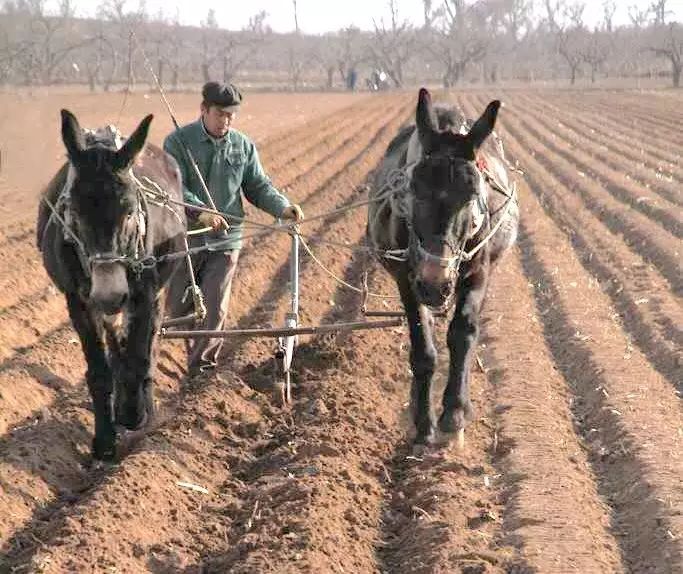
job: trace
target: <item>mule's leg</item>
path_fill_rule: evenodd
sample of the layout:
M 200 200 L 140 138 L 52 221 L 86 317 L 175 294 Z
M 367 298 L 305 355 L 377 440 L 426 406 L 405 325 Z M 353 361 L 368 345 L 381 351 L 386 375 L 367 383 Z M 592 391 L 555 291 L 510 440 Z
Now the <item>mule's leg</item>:
M 408 321 L 411 346 L 410 360 L 413 377 L 411 389 L 411 405 L 413 409 L 414 421 L 417 433 L 415 440 L 415 444 L 427 444 L 433 442 L 434 436 L 434 423 L 432 417 L 430 398 L 430 393 L 432 378 L 435 371 L 437 355 L 433 340 L 431 316 L 425 307 L 418 304 L 407 276 L 402 274 L 397 279 L 397 283 Z
M 120 324 L 118 319 L 110 324 L 105 317 L 104 324 L 109 362 L 112 374 L 114 389 L 114 421 L 120 420 L 120 411 L 125 393 L 121 380 L 123 360 L 125 351 L 125 336 L 123 319 Z
M 445 433 L 461 433 L 472 414 L 472 407 L 469 395 L 470 366 L 475 352 L 480 328 L 480 315 L 487 289 L 488 273 L 484 268 L 466 277 L 459 285 L 457 305 L 448 330 L 447 340 L 450 353 L 450 361 L 448 382 L 443 395 L 443 411 L 439 421 L 439 430 Z M 459 434 L 459 443 L 463 435 Z
M 66 296 L 69 313 L 72 323 L 79 336 L 87 364 L 86 380 L 93 403 L 95 419 L 95 434 L 92 445 L 92 451 L 94 458 L 101 460 L 111 460 L 116 456 L 112 398 L 113 386 L 112 372 L 107 359 L 102 330 L 96 324 L 86 306 L 76 294 L 67 293 Z
M 153 410 L 152 377 L 154 354 L 154 345 L 161 320 L 159 296 L 151 286 L 144 286 L 133 294 L 130 303 L 128 332 L 125 350 L 122 358 L 121 381 L 124 388 L 124 396 L 119 411 L 119 422 L 132 431 L 145 425 Z

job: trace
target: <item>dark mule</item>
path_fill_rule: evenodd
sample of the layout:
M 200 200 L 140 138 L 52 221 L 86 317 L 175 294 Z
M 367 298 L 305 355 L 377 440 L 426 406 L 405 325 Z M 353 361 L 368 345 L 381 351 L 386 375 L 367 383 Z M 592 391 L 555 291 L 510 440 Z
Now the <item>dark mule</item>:
M 139 183 L 144 178 L 154 181 L 174 199 L 182 201 L 180 174 L 176 162 L 158 147 L 145 145 L 152 116 L 147 116 L 119 150 L 113 139 L 87 145 L 84 133 L 73 114 L 62 110 L 62 137 L 69 159 L 48 186 L 44 198 L 56 206 L 57 215 L 42 201 L 38 219 L 38 246 L 42 250 L 44 266 L 53 282 L 65 295 L 71 321 L 80 338 L 87 363 L 86 380 L 94 404 L 95 430 L 92 448 L 95 459 L 110 460 L 116 457 L 116 423 L 133 430 L 144 427 L 153 411 L 152 382 L 155 343 L 160 320 L 160 296 L 178 263 L 156 261 L 163 254 L 182 250 L 186 216 L 147 198 Z
M 478 338 L 480 317 L 493 265 L 516 240 L 519 213 L 516 199 L 510 190 L 502 156 L 489 141 L 491 154 L 481 147 L 492 133 L 500 105 L 498 101 L 491 102 L 482 115 L 468 130 L 464 119 L 453 108 L 433 107 L 429 92 L 423 88 L 419 94 L 416 115 L 416 124 L 403 128 L 390 144 L 378 171 L 371 199 L 388 192 L 398 170 L 406 175 L 409 183 L 386 200 L 369 204 L 368 234 L 371 245 L 379 250 L 403 254 L 396 259 L 383 258 L 383 263 L 395 279 L 409 323 L 411 347 L 410 359 L 413 376 L 411 401 L 416 429 L 416 445 L 433 442 L 435 431 L 430 402 L 430 387 L 436 364 L 436 352 L 432 332 L 434 307 L 453 313 L 448 330 L 447 342 L 450 353 L 450 370 L 442 401 L 443 409 L 437 426 L 443 433 L 457 433 L 458 443 L 462 445 L 464 427 L 472 412 L 468 386 L 470 367 Z

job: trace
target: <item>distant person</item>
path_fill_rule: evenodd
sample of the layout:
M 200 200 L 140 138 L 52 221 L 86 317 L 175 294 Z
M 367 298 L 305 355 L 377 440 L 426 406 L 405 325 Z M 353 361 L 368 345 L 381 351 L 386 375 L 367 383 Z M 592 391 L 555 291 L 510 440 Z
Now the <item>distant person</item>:
M 378 69 L 374 69 L 371 75 L 371 82 L 372 90 L 375 91 L 379 90 L 380 82 L 379 77 L 380 79 L 380 72 Z
M 239 220 L 231 220 L 230 216 L 244 217 L 242 194 L 251 203 L 274 217 L 296 222 L 303 220 L 304 215 L 300 207 L 292 203 L 273 186 L 263 169 L 254 143 L 244 134 L 232 127 L 242 100 L 242 94 L 234 85 L 209 82 L 203 86 L 199 119 L 170 134 L 165 140 L 163 148 L 178 161 L 183 181 L 184 198 L 186 203 L 202 207 L 209 206 L 203 190 L 183 146 L 188 147 L 196 161 L 218 211 L 226 214 L 226 218 L 210 213 L 187 209 L 189 226 L 213 229 L 212 233 L 201 238 L 208 248 L 192 257 L 197 283 L 204 295 L 208 314 L 201 328 L 211 330 L 221 330 L 227 317 L 232 283 L 242 243 L 242 226 Z M 224 338 L 190 340 L 188 344 L 188 370 L 190 376 L 215 371 Z M 179 272 L 169 292 L 168 302 L 174 316 L 184 315 L 191 310 L 192 297 L 188 297 L 181 303 L 189 281 L 186 273 Z
M 351 68 L 348 72 L 347 77 L 347 88 L 351 91 L 356 91 L 357 77 L 358 77 L 357 72 L 355 68 Z

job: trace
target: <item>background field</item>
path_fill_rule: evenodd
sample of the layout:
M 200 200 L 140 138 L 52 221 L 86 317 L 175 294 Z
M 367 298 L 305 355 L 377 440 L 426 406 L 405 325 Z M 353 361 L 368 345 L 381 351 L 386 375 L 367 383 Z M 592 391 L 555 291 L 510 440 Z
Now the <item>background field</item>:
M 468 431 L 466 452 L 436 451 L 423 458 L 409 457 L 402 416 L 410 379 L 405 329 L 304 340 L 296 355 L 296 399 L 290 411 L 278 409 L 261 390 L 269 380 L 274 342 L 250 340 L 230 344 L 220 380 L 191 388 L 185 384 L 182 346 L 163 343 L 156 381 L 161 422 L 120 465 L 95 471 L 88 467 L 92 418 L 81 352 L 67 318 L 63 299 L 49 284 L 33 243 L 38 192 L 65 158 L 58 130 L 59 107 L 69 107 L 87 127 L 112 122 L 129 132 L 148 111 L 156 112 L 151 138 L 158 144 L 171 127 L 157 96 L 130 95 L 121 113 L 122 95 L 0 95 L 0 551 L 0 572 L 246 572 L 671 573 L 683 570 L 682 356 L 681 193 L 682 95 L 671 91 L 512 91 L 502 92 L 458 91 L 440 95 L 473 116 L 494 96 L 505 100 L 498 127 L 511 159 L 517 163 L 523 226 L 518 244 L 494 275 L 472 392 L 478 415 Z M 414 114 L 415 92 L 367 95 L 248 95 L 237 125 L 257 140 L 263 163 L 278 184 L 312 216 L 366 197 L 366 180 L 395 132 Z M 231 312 L 231 323 L 245 328 L 281 324 L 287 300 L 287 237 L 274 234 L 243 249 Z M 302 320 L 306 324 L 356 318 L 359 302 L 354 293 L 337 287 L 305 256 L 302 265 Z M 356 284 L 368 266 L 374 289 L 393 294 L 388 276 L 362 257 L 319 244 L 317 254 L 335 273 Z M 319 239 L 362 243 L 365 217 L 362 209 L 311 223 L 306 231 Z M 178 94 L 173 101 L 182 122 L 196 117 L 197 98 Z M 193 493 L 175 485 L 181 479 L 206 487 L 210 494 Z

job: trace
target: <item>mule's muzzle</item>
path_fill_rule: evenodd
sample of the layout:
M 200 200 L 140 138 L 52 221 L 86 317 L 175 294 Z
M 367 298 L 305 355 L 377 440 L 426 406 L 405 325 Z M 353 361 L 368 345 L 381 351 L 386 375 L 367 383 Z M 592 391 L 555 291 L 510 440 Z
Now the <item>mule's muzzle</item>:
M 123 310 L 128 298 L 127 293 L 119 294 L 114 297 L 106 299 L 94 299 L 91 295 L 91 300 L 102 313 L 109 316 L 114 316 L 118 314 Z
M 436 283 L 428 282 L 421 278 L 417 278 L 414 283 L 417 296 L 420 302 L 430 307 L 443 307 L 451 297 L 453 293 L 453 284 L 450 280 Z
M 126 268 L 122 263 L 117 262 L 115 263 L 97 263 L 92 265 L 91 272 L 91 288 L 89 296 L 89 300 L 94 306 L 105 314 L 112 315 L 118 313 L 123 309 L 127 302 L 129 289 L 127 277 Z

